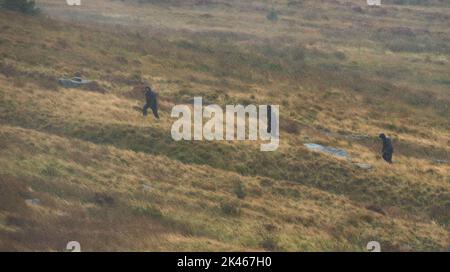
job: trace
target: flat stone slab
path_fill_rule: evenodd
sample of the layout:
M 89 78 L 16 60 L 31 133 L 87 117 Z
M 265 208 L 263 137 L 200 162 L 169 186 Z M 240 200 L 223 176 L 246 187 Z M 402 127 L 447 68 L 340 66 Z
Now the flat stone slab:
M 324 153 L 343 158 L 349 159 L 350 157 L 347 151 L 346 150 L 332 147 L 324 146 L 319 144 L 311 143 L 307 143 L 303 145 L 308 149 L 308 150 L 316 152 L 320 152 Z
M 363 163 L 355 163 L 356 166 L 362 169 L 369 170 L 373 168 L 373 166 L 369 164 Z
M 79 77 L 75 77 L 70 79 L 64 78 L 60 78 L 58 81 L 61 85 L 67 88 L 76 88 L 84 86 L 92 82 L 93 81 L 83 79 Z

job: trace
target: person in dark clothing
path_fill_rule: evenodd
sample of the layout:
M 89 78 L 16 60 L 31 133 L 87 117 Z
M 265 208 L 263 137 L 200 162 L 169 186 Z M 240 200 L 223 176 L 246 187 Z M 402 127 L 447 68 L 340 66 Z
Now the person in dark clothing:
M 149 86 L 145 87 L 145 93 L 146 103 L 143 108 L 143 115 L 146 116 L 147 116 L 147 109 L 150 108 L 151 108 L 152 111 L 154 116 L 158 119 L 159 119 L 158 110 L 157 97 L 157 93 L 153 91 Z
M 379 135 L 379 137 L 382 141 L 383 143 L 382 152 L 382 156 L 385 161 L 389 163 L 392 163 L 392 157 L 394 149 L 393 148 L 392 142 L 390 138 L 386 137 L 386 135 L 382 133 L 382 134 Z
M 271 125 L 272 110 L 271 105 L 267 105 L 267 133 L 271 133 L 272 130 Z

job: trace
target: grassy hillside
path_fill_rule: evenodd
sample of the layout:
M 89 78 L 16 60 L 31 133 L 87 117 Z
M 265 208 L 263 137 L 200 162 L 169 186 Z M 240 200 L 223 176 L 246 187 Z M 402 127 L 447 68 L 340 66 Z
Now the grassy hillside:
M 152 1 L 143 5 L 133 1 L 92 0 L 76 8 L 66 6 L 63 1 L 38 0 L 41 16 L 26 16 L 0 9 L 0 250 L 63 250 L 68 241 L 80 241 L 83 250 L 251 250 L 300 251 L 364 250 L 368 240 L 380 241 L 383 250 L 446 250 L 450 242 L 450 109 L 450 66 L 449 27 L 450 9 L 447 4 L 419 5 L 391 5 L 370 9 L 355 2 L 274 1 L 279 20 L 270 22 L 266 16 L 271 7 L 268 1 Z M 281 144 L 277 152 L 260 152 L 256 142 L 174 142 L 170 136 L 172 106 L 190 101 L 194 95 L 223 106 L 227 104 L 280 104 Z M 144 118 L 137 108 L 143 106 L 143 94 L 135 87 L 150 83 L 159 92 L 161 119 Z M 57 78 L 77 73 L 96 81 L 98 86 L 87 90 L 60 88 Z M 351 161 L 309 151 L 302 146 L 308 141 L 346 149 L 352 157 Z M 377 136 L 381 131 L 392 137 L 395 145 L 394 164 L 389 166 L 379 158 L 380 145 Z M 356 162 L 372 164 L 371 171 L 356 167 Z M 29 199 L 40 199 L 38 204 L 30 203 Z

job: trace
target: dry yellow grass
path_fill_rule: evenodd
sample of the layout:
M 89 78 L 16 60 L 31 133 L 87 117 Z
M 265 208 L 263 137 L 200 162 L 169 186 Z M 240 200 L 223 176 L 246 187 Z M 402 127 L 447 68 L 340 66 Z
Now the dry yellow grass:
M 405 250 L 421 247 L 431 242 L 428 246 L 445 247 L 446 230 L 434 223 L 423 223 L 385 216 L 364 208 L 342 196 L 337 196 L 295 183 L 256 177 L 243 177 L 230 172 L 216 170 L 210 167 L 185 165 L 162 156 L 153 156 L 56 136 L 15 127 L 2 126 L 0 134 L 7 147 L 1 151 L 2 177 L 2 187 L 22 187 L 12 189 L 2 206 L 4 220 L 2 224 L 2 248 L 12 250 L 61 250 L 68 239 L 79 240 L 86 250 L 259 250 L 265 239 L 275 239 L 280 250 L 362 250 L 367 239 L 380 239 L 392 249 Z M 240 212 L 235 215 L 224 214 L 220 207 L 221 202 L 236 205 Z M 242 182 L 247 193 L 244 199 L 237 198 L 233 192 L 234 182 Z M 41 199 L 42 205 L 36 206 L 22 204 L 24 197 Z M 104 203 L 95 196 L 99 194 L 106 194 L 114 199 L 114 203 Z M 11 202 L 19 204 L 21 210 L 8 209 Z M 19 244 L 13 243 L 16 239 L 25 241 Z M 151 189 L 144 189 L 143 184 L 149 185 Z M 417 239 L 416 244 L 409 244 Z
M 119 1 L 91 0 L 79 10 L 70 9 L 61 1 L 41 0 L 43 11 L 55 18 L 31 17 L 0 11 L 0 241 L 0 250 L 59 251 L 71 240 L 80 240 L 83 250 L 205 251 L 262 250 L 300 251 L 365 250 L 366 242 L 373 240 L 381 242 L 383 250 L 445 250 L 449 245 L 450 165 L 435 163 L 435 159 L 449 159 L 448 84 L 444 79 L 449 72 L 448 48 L 441 44 L 442 36 L 449 31 L 442 20 L 435 19 L 423 35 L 422 18 L 409 13 L 449 15 L 448 8 L 391 6 L 383 17 L 367 9 L 364 14 L 353 14 L 350 8 L 331 3 L 306 4 L 295 9 L 282 2 L 276 3 L 281 18 L 276 24 L 264 19 L 268 4 L 243 1 L 206 6 L 180 5 L 142 5 Z M 261 153 L 255 143 L 220 142 L 192 143 L 174 142 L 170 136 L 170 110 L 173 105 L 186 102 L 196 94 L 222 105 L 233 103 L 281 104 L 281 146 L 276 153 Z M 132 89 L 143 82 L 150 82 L 161 96 L 161 119 L 143 118 L 135 108 L 142 106 L 142 97 Z M 308 151 L 301 145 L 306 142 L 316 142 L 347 149 L 355 162 L 371 163 L 374 169 L 368 171 L 357 168 L 351 162 Z M 107 93 L 61 88 L 55 83 L 58 76 L 72 76 L 76 71 L 96 80 Z M 396 149 L 394 165 L 386 165 L 379 157 L 379 144 L 376 137 L 381 130 L 393 137 Z M 366 34 L 384 35 L 399 25 L 410 29 L 416 36 L 398 38 L 398 44 L 388 44 L 395 36 L 370 37 Z M 421 41 L 427 34 L 432 38 L 423 51 L 398 47 L 403 40 Z M 26 204 L 25 199 L 40 198 L 40 205 Z M 365 23 L 348 30 L 355 20 Z M 359 133 L 370 137 L 351 138 Z M 379 22 L 371 27 L 367 22 Z

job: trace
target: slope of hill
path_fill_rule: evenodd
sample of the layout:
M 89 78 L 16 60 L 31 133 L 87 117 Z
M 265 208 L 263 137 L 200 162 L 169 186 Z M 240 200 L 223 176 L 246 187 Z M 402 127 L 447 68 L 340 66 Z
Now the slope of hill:
M 31 17 L 0 10 L 0 175 L 0 250 L 63 250 L 67 241 L 80 241 L 84 250 L 364 250 L 368 241 L 378 240 L 384 250 L 445 250 L 449 245 L 450 175 L 449 155 L 450 123 L 448 21 L 449 7 L 430 6 L 391 6 L 374 9 L 331 1 L 318 4 L 290 1 L 276 3 L 279 20 L 273 23 L 265 18 L 270 5 L 251 1 L 204 1 L 144 4 L 127 1 L 94 0 L 76 10 L 54 0 L 44 0 L 39 3 L 44 15 Z M 189 101 L 195 94 L 218 104 L 280 104 L 281 146 L 276 152 L 260 152 L 258 144 L 250 142 L 174 142 L 170 136 L 172 106 Z M 135 108 L 142 106 L 143 98 L 134 88 L 146 82 L 156 87 L 161 99 L 161 119 L 144 118 Z M 346 149 L 351 154 L 353 162 L 310 152 L 302 146 L 306 142 L 315 142 Z M 56 79 L 76 73 L 95 80 L 99 87 L 90 90 L 62 89 Z M 377 134 L 382 131 L 393 137 L 396 149 L 394 166 L 379 160 Z M 353 161 L 372 164 L 373 170 L 359 169 Z

